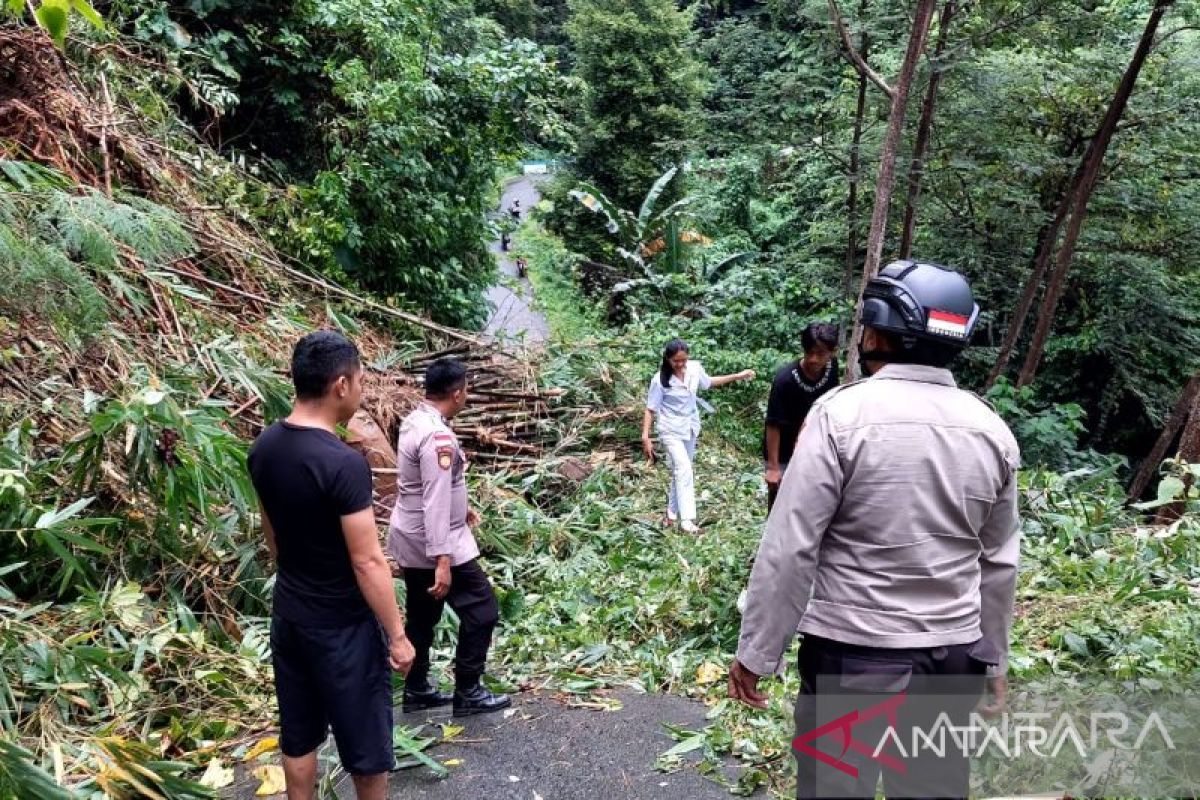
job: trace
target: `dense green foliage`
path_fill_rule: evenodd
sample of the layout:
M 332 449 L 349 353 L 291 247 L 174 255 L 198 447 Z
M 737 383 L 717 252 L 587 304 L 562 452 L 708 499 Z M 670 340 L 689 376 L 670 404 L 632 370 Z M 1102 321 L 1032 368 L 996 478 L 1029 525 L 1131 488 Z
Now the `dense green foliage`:
M 542 49 L 528 40 L 508 39 L 494 22 L 473 15 L 470 5 L 459 0 L 365 2 L 361 0 L 286 3 L 137 3 L 129 10 L 130 27 L 139 37 L 165 50 L 210 91 L 196 114 L 217 113 L 207 128 L 229 154 L 261 161 L 260 169 L 286 183 L 288 203 L 267 202 L 255 209 L 279 245 L 305 263 L 334 275 L 344 275 L 453 324 L 480 324 L 484 313 L 481 293 L 495 273 L 484 244 L 492 235 L 485 215 L 498 168 L 532 141 L 563 145 L 569 138 L 555 105 L 566 82 Z
M 579 169 L 619 205 L 632 206 L 664 169 L 678 163 L 686 153 L 686 142 L 697 133 L 692 127 L 695 118 L 689 115 L 699 95 L 698 66 L 691 53 L 689 15 L 679 10 L 673 0 L 575 0 L 567 30 L 571 35 L 576 73 L 584 83 L 584 107 L 576 156 Z
M 59 47 L 63 46 L 69 31 L 72 17 L 80 17 L 97 29 L 104 29 L 104 21 L 88 0 L 35 0 L 28 3 L 11 0 L 0 8 L 0 15 L 10 16 L 20 18 L 28 12 L 36 22 Z
M 525 469 L 472 472 L 473 489 L 487 520 L 480 532 L 503 603 L 494 677 L 512 685 L 535 677 L 604 705 L 615 683 L 709 699 L 709 728 L 684 732 L 660 766 L 677 769 L 683 752 L 700 751 L 705 770 L 730 753 L 744 762 L 738 792 L 765 785 L 786 795 L 793 677 L 769 683 L 772 708 L 764 715 L 721 700 L 739 623 L 736 605 L 762 525 L 763 496 L 757 449 L 768 375 L 795 352 L 805 322 L 851 318 L 888 102 L 868 83 L 858 120 L 860 77 L 842 56 L 827 2 L 619 0 L 114 0 L 100 26 L 82 0 L 6 3 L 5 30 L 45 30 L 79 72 L 61 90 L 106 99 L 102 133 L 130 130 L 168 165 L 158 192 L 120 168 L 121 146 L 95 142 L 95 122 L 81 121 L 91 186 L 37 164 L 54 163 L 53 129 L 0 143 L 0 562 L 0 796 L 205 797 L 199 775 L 244 753 L 246 737 L 272 717 L 266 613 L 270 578 L 244 462 L 250 407 L 265 422 L 287 410 L 286 344 L 312 325 L 333 325 L 388 348 L 372 366 L 385 373 L 424 345 L 370 322 L 366 304 L 294 287 L 291 265 L 353 284 L 392 304 L 472 327 L 488 314 L 480 291 L 496 280 L 488 244 L 498 182 L 524 155 L 557 156 L 569 167 L 543 189 L 548 200 L 515 239 L 555 334 L 538 365 L 539 379 L 586 413 L 562 428 L 559 452 L 590 460 L 594 472 L 578 487 L 563 482 L 553 459 Z M 1108 154 L 1037 382 L 1019 390 L 1002 377 L 988 396 L 1021 440 L 1025 547 L 1012 664 L 1016 678 L 1098 672 L 1150 680 L 1200 670 L 1195 593 L 1200 571 L 1197 466 L 1168 460 L 1157 498 L 1187 497 L 1182 520 L 1159 528 L 1124 503 L 1122 484 L 1200 360 L 1197 216 L 1200 212 L 1200 41 L 1194 4 L 1172 9 Z M 1044 230 L 1097 126 L 1150 8 L 1148 0 L 990 0 L 964 6 L 934 32 L 913 95 L 885 249 L 895 251 L 910 178 L 922 175 L 914 253 L 967 271 L 987 314 L 978 344 L 955 367 L 963 383 L 978 388 L 992 366 Z M 637 460 L 639 401 L 664 339 L 683 335 L 713 374 L 754 367 L 760 379 L 719 390 L 699 456 L 703 534 L 686 539 L 658 527 L 667 475 Z M 910 19 L 903 3 L 868 0 L 842 7 L 855 46 L 889 80 L 900 62 Z M 943 73 L 929 151 L 916 170 L 909 163 L 921 98 L 933 69 Z M 433 739 L 399 729 L 396 743 L 407 764 L 446 770 L 420 753 Z M 250 252 L 254 232 L 274 243 L 289 265 Z M 189 191 L 161 192 L 186 176 Z
M 266 586 L 255 539 L 247 536 L 256 504 L 244 466 L 246 441 L 234 431 L 228 404 L 209 397 L 214 379 L 248 387 L 275 415 L 287 406 L 288 392 L 274 370 L 258 363 L 250 345 L 212 327 L 201 311 L 211 299 L 167 270 L 197 249 L 178 214 L 137 196 L 111 197 L 79 188 L 57 173 L 25 163 L 0 160 L 0 269 L 10 290 L 0 302 L 0 361 L 12 390 L 0 398 L 0 598 L 4 605 L 0 659 L 0 794 L 6 797 L 161 796 L 181 799 L 208 796 L 208 790 L 184 776 L 193 766 L 167 758 L 155 742 L 165 736 L 184 753 L 242 729 L 236 720 L 266 713 L 267 645 L 263 624 L 240 614 L 266 610 Z M 165 304 L 186 320 L 198 343 L 188 357 L 172 346 L 148 347 L 144 327 Z M 50 749 L 72 766 L 55 777 L 70 793 L 39 769 Z M 13 743 L 40 741 L 36 755 Z
M 861 263 L 887 98 L 868 84 L 857 175 L 851 173 L 859 77 L 839 55 L 826 3 L 735 3 L 707 6 L 698 19 L 699 52 L 705 59 L 707 82 L 701 122 L 694 125 L 687 152 L 694 162 L 684 188 L 697 228 L 713 240 L 710 253 L 696 249 L 694 257 L 712 260 L 740 250 L 759 254 L 700 295 L 646 291 L 630 300 L 637 311 L 687 314 L 674 327 L 718 346 L 728 341 L 793 348 L 795 331 L 810 318 L 847 318 Z M 961 268 L 971 277 L 985 312 L 984 331 L 960 372 L 969 385 L 983 383 L 1034 260 L 1040 236 L 1097 126 L 1149 10 L 1149 2 L 1094 4 L 1059 0 L 1049 4 L 988 4 L 959 7 L 946 32 L 943 58 L 923 64 L 913 94 L 884 255 L 896 252 L 911 169 L 908 160 L 930 69 L 942 71 L 931 145 L 922 166 L 922 193 L 916 216 L 915 255 Z M 1105 163 L 1035 389 L 1044 402 L 1073 402 L 1083 409 L 1088 444 L 1140 458 L 1200 356 L 1194 321 L 1200 309 L 1200 290 L 1195 277 L 1197 185 L 1192 164 L 1200 136 L 1200 43 L 1187 25 L 1196 10 L 1181 4 L 1150 57 Z M 899 64 L 907 23 L 886 3 L 843 7 L 854 42 L 885 77 Z M 552 227 L 582 256 L 612 264 L 615 258 L 577 213 L 562 209 L 564 192 L 553 191 Z M 626 195 L 638 199 L 654 177 L 629 173 Z M 848 215 L 848 196 L 853 182 L 858 184 L 857 214 Z M 574 183 L 601 175 L 580 162 Z M 1019 367 L 1032 321 L 1018 344 L 1013 370 Z
M 503 26 L 509 36 L 527 39 L 555 48 L 560 57 L 569 56 L 566 47 L 568 40 L 564 27 L 569 15 L 569 0 L 476 0 L 474 7 L 482 14 L 486 14 Z
M 603 688 L 615 683 L 706 698 L 712 705 L 705 729 L 673 731 L 681 743 L 659 759 L 662 769 L 679 769 L 684 753 L 699 752 L 702 770 L 721 780 L 721 757 L 735 755 L 745 767 L 732 789 L 741 794 L 765 786 L 790 797 L 791 702 L 798 688 L 794 670 L 764 684 L 771 700 L 768 713 L 753 712 L 725 698 L 724 669 L 733 656 L 740 622 L 735 601 L 745 585 L 764 521 L 765 501 L 758 459 L 749 453 L 757 443 L 767 378 L 709 393 L 717 411 L 708 417 L 697 460 L 701 534 L 695 538 L 659 527 L 668 477 L 664 467 L 648 467 L 636 461 L 637 415 L 588 433 L 600 467 L 571 498 L 529 509 L 504 477 L 481 483 L 492 514 L 501 516 L 507 544 L 522 555 L 497 559 L 506 612 L 498 648 L 513 681 L 553 673 L 559 686 L 604 704 Z M 1011 660 L 1013 680 L 1088 674 L 1147 681 L 1193 674 L 1200 666 L 1200 620 L 1194 608 L 1195 581 L 1200 577 L 1200 526 L 1194 513 L 1169 528 L 1147 527 L 1125 504 L 1114 461 L 1079 450 L 1079 407 L 1038 406 L 1032 392 L 999 384 L 991 399 L 1018 435 L 1028 459 L 1073 471 L 1025 470 L 1020 481 L 1024 543 Z M 604 327 L 601 307 L 593 311 L 563 277 L 573 259 L 560 242 L 540 231 L 529 231 L 518 240 L 518 250 L 529 255 L 532 278 L 556 336 L 542 370 L 548 384 L 570 388 L 574 399 L 603 407 L 637 408 L 654 365 L 656 344 L 678 320 L 648 319 L 617 336 Z M 745 351 L 704 346 L 692 354 L 722 372 L 742 365 Z M 542 474 L 525 479 L 536 491 Z M 770 351 L 748 356 L 770 362 Z

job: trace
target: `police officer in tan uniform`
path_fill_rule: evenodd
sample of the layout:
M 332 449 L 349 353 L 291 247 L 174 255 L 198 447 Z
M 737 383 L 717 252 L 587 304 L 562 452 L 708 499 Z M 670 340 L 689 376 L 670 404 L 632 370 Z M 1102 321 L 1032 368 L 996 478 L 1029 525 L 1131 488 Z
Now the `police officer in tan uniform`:
M 730 695 L 755 707 L 766 707 L 758 677 L 781 671 L 781 660 L 797 628 L 803 635 L 799 658 L 801 690 L 795 710 L 798 739 L 815 747 L 825 721 L 816 711 L 852 689 L 880 693 L 875 697 L 903 697 L 908 709 L 922 708 L 914 687 L 932 687 L 934 694 L 954 680 L 954 695 L 967 700 L 951 710 L 964 717 L 987 687 L 992 712 L 1004 706 L 1005 673 L 1019 552 L 1017 443 L 1004 422 L 980 398 L 958 388 L 947 365 L 966 345 L 980 313 L 964 277 L 934 264 L 906 261 L 889 264 L 868 286 L 863 297 L 861 359 L 870 378 L 829 391 L 810 411 L 781 486 L 752 570 L 736 658 L 730 669 Z M 847 747 L 844 737 L 816 758 L 797 747 L 798 797 L 875 797 L 882 761 Z M 965 758 L 948 757 L 898 770 L 882 770 L 887 797 L 967 797 L 969 767 Z M 861 742 L 863 732 L 841 717 L 846 734 Z
M 493 630 L 498 620 L 498 604 L 493 588 L 478 562 L 479 550 L 471 528 L 479 523 L 479 515 L 469 507 L 465 479 L 466 462 L 458 440 L 448 424 L 467 404 L 467 369 L 456 359 L 442 358 L 430 365 L 425 376 L 425 400 L 402 422 L 398 442 L 398 496 L 389 527 L 388 552 L 403 569 L 407 602 L 406 634 L 417 652 L 406 680 L 403 707 L 406 712 L 453 703 L 453 715 L 462 716 L 495 711 L 512 705 L 509 697 L 491 693 L 481 683 Z M 460 620 L 455 662 L 455 691 L 452 697 L 429 683 L 430 651 L 436 627 L 448 602 Z

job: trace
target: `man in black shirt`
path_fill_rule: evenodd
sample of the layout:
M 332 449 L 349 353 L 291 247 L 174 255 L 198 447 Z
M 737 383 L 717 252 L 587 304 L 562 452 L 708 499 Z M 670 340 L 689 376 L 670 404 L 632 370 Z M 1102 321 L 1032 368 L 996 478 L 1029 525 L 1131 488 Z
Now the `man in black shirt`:
M 768 492 L 768 512 L 772 507 L 777 494 L 781 478 L 791 458 L 800 429 L 808 412 L 816 400 L 839 383 L 837 361 L 834 357 L 838 341 L 838 329 L 836 325 L 825 323 L 812 323 L 802 331 L 801 342 L 804 353 L 802 357 L 780 368 L 774 377 L 768 400 L 763 441 L 763 455 L 766 470 L 765 476 Z
M 388 667 L 407 674 L 414 656 L 395 597 L 392 577 L 381 548 L 374 519 L 371 472 L 365 458 L 340 440 L 335 427 L 349 420 L 360 404 L 363 372 L 356 346 L 332 330 L 305 335 L 295 346 L 291 369 L 297 399 L 290 415 L 266 428 L 251 448 L 247 465 L 260 500 L 265 541 L 277 564 L 271 631 L 272 653 L 281 726 L 280 744 L 289 800 L 312 800 L 316 789 L 317 751 L 331 727 L 343 766 L 352 775 L 358 800 L 386 800 L 388 771 L 393 769 L 391 683 Z

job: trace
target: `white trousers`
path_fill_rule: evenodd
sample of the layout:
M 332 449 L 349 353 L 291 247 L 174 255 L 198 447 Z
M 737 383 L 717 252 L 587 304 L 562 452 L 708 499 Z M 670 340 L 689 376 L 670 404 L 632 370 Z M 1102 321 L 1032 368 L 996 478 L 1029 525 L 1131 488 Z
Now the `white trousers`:
M 697 514 L 696 508 L 693 460 L 697 439 L 696 434 L 686 438 L 660 434 L 660 438 L 664 446 L 672 476 L 668 499 L 668 508 L 670 516 L 679 518 L 684 521 L 695 521 Z

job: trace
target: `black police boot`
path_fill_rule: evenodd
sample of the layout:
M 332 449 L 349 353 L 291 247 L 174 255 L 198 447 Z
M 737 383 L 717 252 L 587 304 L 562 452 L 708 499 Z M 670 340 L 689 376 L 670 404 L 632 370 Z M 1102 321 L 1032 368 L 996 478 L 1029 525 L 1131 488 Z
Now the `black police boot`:
M 446 705 L 455 700 L 455 696 L 448 693 L 442 692 L 430 684 L 426 676 L 418 676 L 414 679 L 411 674 L 405 682 L 402 708 L 404 713 L 423 710 Z
M 453 700 L 453 716 L 458 717 L 492 712 L 511 707 L 511 698 L 506 695 L 498 695 L 485 688 L 480 681 L 479 676 L 466 677 L 460 676 L 456 683 L 456 688 Z

